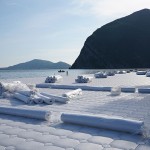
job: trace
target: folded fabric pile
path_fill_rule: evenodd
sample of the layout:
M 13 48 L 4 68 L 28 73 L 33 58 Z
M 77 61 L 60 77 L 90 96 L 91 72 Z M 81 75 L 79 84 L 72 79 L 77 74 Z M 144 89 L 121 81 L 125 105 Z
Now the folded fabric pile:
M 104 72 L 98 72 L 94 74 L 95 78 L 107 78 L 107 74 Z
M 1 82 L 0 85 L 0 93 L 2 97 L 7 98 L 11 98 L 9 97 L 15 98 L 21 101 L 22 101 L 27 104 L 30 104 L 34 103 L 39 104 L 44 103 L 49 104 L 53 104 L 55 100 L 51 98 L 45 96 L 39 93 L 37 89 L 32 85 L 28 86 L 27 85 L 20 82 L 4 83 Z
M 92 82 L 93 77 L 92 77 L 85 75 L 81 75 L 76 78 L 78 79 L 75 79 L 75 82 L 80 83 L 87 83 Z
M 82 95 L 82 89 L 77 89 L 75 90 L 70 91 L 61 95 L 64 97 L 70 98 L 74 98 L 78 96 L 78 95 Z
M 8 92 L 12 93 L 23 90 L 25 91 L 29 91 L 30 89 L 27 85 L 22 83 L 19 81 L 15 81 L 11 83 L 8 83 L 0 82 L 0 94 L 1 96 L 4 92 Z
M 51 75 L 53 76 L 48 76 L 45 81 L 45 83 L 52 83 L 61 82 L 63 80 L 62 76 L 58 75 Z

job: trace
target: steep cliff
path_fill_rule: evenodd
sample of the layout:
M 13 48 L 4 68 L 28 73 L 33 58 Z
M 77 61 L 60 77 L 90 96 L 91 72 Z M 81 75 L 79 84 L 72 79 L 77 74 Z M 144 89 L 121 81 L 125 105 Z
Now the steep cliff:
M 80 53 L 80 54 L 71 67 L 73 69 L 97 69 L 104 68 L 102 69 L 121 68 L 146 68 L 150 67 L 150 10 L 148 9 L 144 9 L 130 15 L 116 20 L 103 26 L 95 31 L 92 35 L 88 37 Z

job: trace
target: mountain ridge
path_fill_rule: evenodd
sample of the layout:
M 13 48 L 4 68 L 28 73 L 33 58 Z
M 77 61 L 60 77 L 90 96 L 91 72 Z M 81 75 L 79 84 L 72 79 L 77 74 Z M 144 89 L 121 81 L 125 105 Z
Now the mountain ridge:
M 66 63 L 61 61 L 54 63 L 50 61 L 38 59 L 35 59 L 25 62 L 14 65 L 8 67 L 0 68 L 0 70 L 25 70 L 30 69 L 28 70 L 33 69 L 67 69 L 71 66 L 70 65 Z

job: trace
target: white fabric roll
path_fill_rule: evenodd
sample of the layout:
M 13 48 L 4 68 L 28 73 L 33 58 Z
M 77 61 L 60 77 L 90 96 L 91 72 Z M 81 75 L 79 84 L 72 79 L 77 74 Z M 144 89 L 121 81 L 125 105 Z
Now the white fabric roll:
M 121 92 L 122 92 L 135 93 L 136 89 L 135 87 L 121 87 Z
M 54 98 L 51 98 L 43 95 L 39 93 L 37 93 L 37 94 L 46 104 L 51 105 L 55 102 Z
M 26 91 L 21 90 L 16 92 L 26 96 L 30 97 L 30 96 L 35 94 L 35 92 L 30 90 Z
M 79 88 L 83 90 L 96 91 L 111 91 L 111 87 L 104 87 L 94 86 L 80 85 L 60 85 L 56 84 L 58 85 L 54 84 L 56 85 L 51 85 L 51 88 L 62 89 L 75 89 Z
M 116 96 L 121 94 L 121 88 L 119 87 L 112 87 L 111 90 L 111 95 Z
M 107 74 L 103 72 L 99 72 L 94 74 L 95 78 L 107 78 Z
M 56 102 L 67 103 L 69 102 L 69 98 L 65 97 L 59 96 L 54 95 L 45 93 L 41 92 L 43 93 L 39 93 L 50 98 L 54 99 Z
M 53 85 L 49 83 L 46 83 L 42 84 L 37 84 L 37 87 L 40 88 L 47 88 L 62 89 L 73 89 L 74 90 L 79 88 L 83 90 L 96 91 L 111 91 L 111 87 L 104 87 L 94 86 L 80 85 L 68 85 L 54 84 Z
M 41 84 L 36 84 L 36 87 L 39 88 L 51 88 L 51 85 L 53 84 L 49 83 L 39 83 Z
M 8 85 L 6 83 L 0 82 L 0 94 L 1 96 L 3 92 L 6 92 L 6 88 L 4 88 Z
M 50 120 L 51 112 L 49 111 L 39 110 L 35 110 L 25 109 L 14 107 L 10 107 L 0 106 L 0 113 L 3 114 L 12 115 L 25 117 L 30 118 L 45 120 Z
M 146 77 L 150 77 L 150 72 L 149 70 L 146 74 Z
M 82 95 L 82 89 L 75 89 L 77 90 L 73 90 L 66 93 L 62 94 L 62 96 L 70 98 L 73 98 L 79 95 Z
M 78 74 L 77 79 L 82 79 L 88 76 L 86 75 L 79 75 Z
M 121 74 L 125 74 L 128 73 L 124 70 L 122 70 L 117 73 Z
M 115 74 L 115 72 L 109 72 L 108 71 L 107 76 L 114 76 Z
M 2 98 L 12 98 L 13 96 L 13 94 L 9 92 L 3 92 L 2 94 Z
M 16 93 L 13 94 L 13 97 L 26 103 L 26 104 L 30 104 L 33 103 L 33 100 L 29 97 L 16 92 Z
M 136 74 L 139 75 L 145 75 L 146 73 L 146 71 L 137 71 Z
M 138 93 L 150 93 L 150 88 L 138 88 Z
M 87 126 L 96 127 L 106 129 L 114 130 L 119 131 L 132 133 L 137 134 L 141 134 L 142 132 L 142 128 L 144 124 L 144 122 L 136 120 L 120 118 L 121 117 L 113 117 L 101 115 L 102 116 L 91 115 L 75 114 L 71 114 L 63 113 L 61 116 L 61 120 L 66 123 L 72 123 Z
M 29 98 L 37 104 L 42 104 L 43 103 L 43 99 L 40 97 L 36 95 L 33 95 Z

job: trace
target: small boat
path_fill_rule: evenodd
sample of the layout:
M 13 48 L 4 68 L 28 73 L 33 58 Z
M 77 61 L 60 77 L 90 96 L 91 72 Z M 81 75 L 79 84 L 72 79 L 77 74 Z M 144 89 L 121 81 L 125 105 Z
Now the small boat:
M 64 70 L 60 70 L 57 72 L 66 72 Z

